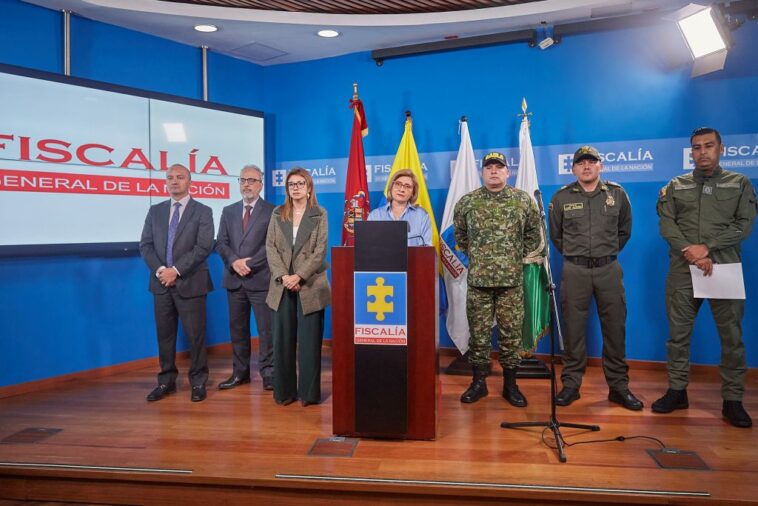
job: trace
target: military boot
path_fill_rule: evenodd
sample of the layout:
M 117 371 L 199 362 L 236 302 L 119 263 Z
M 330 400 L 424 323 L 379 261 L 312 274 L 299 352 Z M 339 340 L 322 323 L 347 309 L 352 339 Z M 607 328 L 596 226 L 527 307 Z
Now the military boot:
M 524 395 L 520 391 L 516 382 L 516 368 L 505 368 L 503 372 L 504 383 L 502 396 L 511 404 L 516 407 L 524 407 L 527 405 L 527 401 Z
M 473 375 L 473 379 L 467 390 L 462 395 L 460 399 L 461 403 L 473 403 L 488 395 L 488 391 L 486 383 L 486 378 L 488 374 L 488 365 L 472 365 Z
M 658 413 L 669 413 L 675 410 L 688 408 L 688 398 L 686 389 L 678 390 L 669 388 L 664 396 L 654 402 L 652 406 L 652 411 Z
M 736 401 L 724 400 L 723 403 L 722 414 L 733 426 L 741 428 L 748 428 L 752 426 L 752 420 L 744 408 L 741 401 Z

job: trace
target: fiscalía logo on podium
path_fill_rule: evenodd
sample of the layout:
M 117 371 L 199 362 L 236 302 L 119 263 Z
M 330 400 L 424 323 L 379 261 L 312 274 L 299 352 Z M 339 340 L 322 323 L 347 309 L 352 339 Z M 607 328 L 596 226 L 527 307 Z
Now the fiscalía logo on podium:
M 354 344 L 383 345 L 407 345 L 407 274 L 403 272 L 354 272 Z

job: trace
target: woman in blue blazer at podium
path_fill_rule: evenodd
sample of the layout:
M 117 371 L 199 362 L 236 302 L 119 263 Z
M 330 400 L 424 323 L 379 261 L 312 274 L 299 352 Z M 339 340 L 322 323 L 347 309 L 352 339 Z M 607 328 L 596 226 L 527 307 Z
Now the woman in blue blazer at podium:
M 423 208 L 415 205 L 418 195 L 418 182 L 413 172 L 408 169 L 403 169 L 396 172 L 391 179 L 386 196 L 388 203 L 371 211 L 368 217 L 368 221 L 408 221 L 408 246 L 432 246 L 432 230 L 429 216 Z

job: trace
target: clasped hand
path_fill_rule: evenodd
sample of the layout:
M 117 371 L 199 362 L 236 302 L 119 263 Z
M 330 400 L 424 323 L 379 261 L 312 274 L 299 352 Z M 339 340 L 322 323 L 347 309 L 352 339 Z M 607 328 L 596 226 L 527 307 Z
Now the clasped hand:
M 242 258 L 238 259 L 232 263 L 232 267 L 235 272 L 239 275 L 243 277 L 247 276 L 252 272 L 251 268 L 247 265 L 247 261 L 249 261 L 251 257 Z
M 301 277 L 295 273 L 291 275 L 286 275 L 282 276 L 281 280 L 283 287 L 289 290 L 296 292 L 300 290 L 300 285 Z
M 176 280 L 178 276 L 177 271 L 173 268 L 163 268 L 158 274 L 158 278 L 162 285 L 166 287 L 171 287 L 176 284 Z
M 712 275 L 713 267 L 712 259 L 708 257 L 709 253 L 708 247 L 704 244 L 696 244 L 694 245 L 690 245 L 684 248 L 682 252 L 685 258 L 689 263 L 694 265 L 704 273 L 704 276 L 708 276 Z

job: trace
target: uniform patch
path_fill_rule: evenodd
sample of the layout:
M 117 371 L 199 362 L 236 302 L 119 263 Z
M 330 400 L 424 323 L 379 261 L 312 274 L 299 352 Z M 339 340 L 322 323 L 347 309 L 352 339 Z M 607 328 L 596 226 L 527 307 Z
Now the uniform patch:
M 572 203 L 564 204 L 563 208 L 564 212 L 569 211 L 583 209 L 583 204 L 584 203 L 581 202 L 577 203 Z
M 607 196 L 606 202 L 606 206 L 611 207 L 615 205 L 615 200 L 613 196 L 609 193 Z
M 659 192 L 659 199 L 660 199 L 666 196 L 667 190 L 668 185 L 666 185 L 661 188 Z
M 682 190 L 686 190 L 693 189 L 698 185 L 694 183 L 690 184 L 674 183 L 674 189 L 675 191 Z
M 710 195 L 713 193 L 713 187 L 706 185 L 704 185 L 702 190 L 703 194 Z

